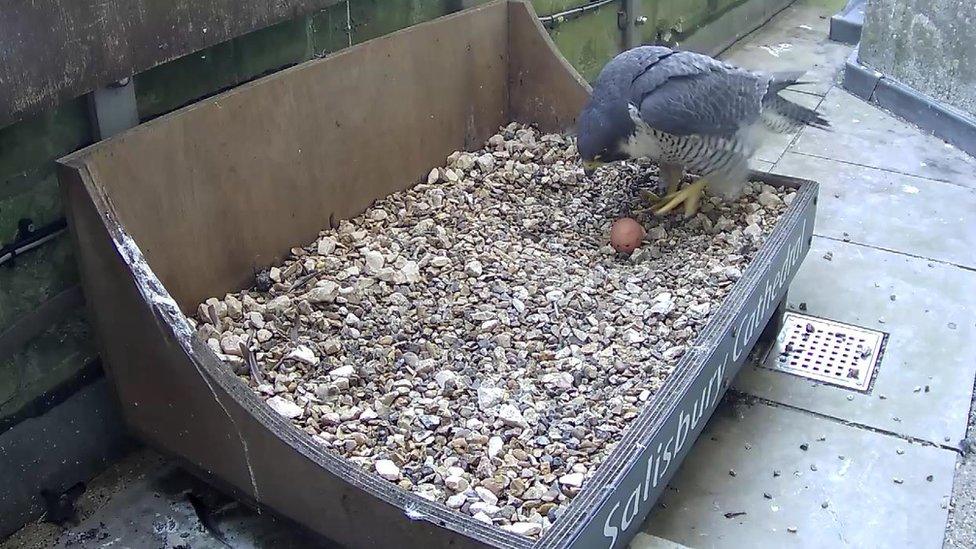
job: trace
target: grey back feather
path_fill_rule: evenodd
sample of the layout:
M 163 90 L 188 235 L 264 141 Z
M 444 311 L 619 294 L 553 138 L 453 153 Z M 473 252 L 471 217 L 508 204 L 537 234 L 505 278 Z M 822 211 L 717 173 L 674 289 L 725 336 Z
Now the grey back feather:
M 631 102 L 639 108 L 641 118 L 652 128 L 674 135 L 712 135 L 731 138 L 741 129 L 758 121 L 762 110 L 762 99 L 766 93 L 769 77 L 741 69 L 693 52 L 673 52 L 634 77 L 631 88 Z

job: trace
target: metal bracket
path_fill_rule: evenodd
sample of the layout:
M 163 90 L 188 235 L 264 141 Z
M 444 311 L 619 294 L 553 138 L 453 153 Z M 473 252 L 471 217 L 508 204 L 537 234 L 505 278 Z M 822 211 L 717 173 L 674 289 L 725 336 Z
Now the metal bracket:
M 647 17 L 641 14 L 641 0 L 624 0 L 622 11 L 618 12 L 618 25 L 622 32 L 622 46 L 625 51 L 641 45 L 640 34 L 635 27 L 647 23 Z
M 101 88 L 97 89 L 88 94 L 90 116 L 92 120 L 96 140 L 105 139 L 139 124 L 139 118 L 133 79 L 128 77 Z

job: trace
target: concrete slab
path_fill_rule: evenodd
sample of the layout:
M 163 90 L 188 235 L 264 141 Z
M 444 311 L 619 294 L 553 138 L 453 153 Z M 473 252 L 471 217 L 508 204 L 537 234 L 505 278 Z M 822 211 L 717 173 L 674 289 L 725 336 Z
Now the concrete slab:
M 829 23 L 828 18 L 844 6 L 844 1 L 801 0 L 780 14 L 768 24 L 729 49 L 722 56 L 725 60 L 747 68 L 768 71 L 797 70 L 808 70 L 805 79 L 815 83 L 804 87 L 804 91 L 824 95 L 834 83 L 840 69 L 844 64 L 852 46 L 826 41 Z
M 648 533 L 695 548 L 760 547 L 885 547 L 942 548 L 955 453 L 930 446 L 914 445 L 897 438 L 851 427 L 801 412 L 759 404 L 725 404 L 718 409 L 644 526 Z
M 976 370 L 976 321 L 971 312 L 976 309 L 976 273 L 961 268 L 858 245 L 814 237 L 813 246 L 792 285 L 787 299 L 791 310 L 804 309 L 810 314 L 890 333 L 873 388 L 869 395 L 813 382 L 795 376 L 751 365 L 744 367 L 734 386 L 745 393 L 843 420 L 939 444 L 953 444 L 964 437 Z
M 834 130 L 830 132 L 807 127 L 793 145 L 793 151 L 936 180 L 949 182 L 976 189 L 976 159 L 945 142 L 895 118 L 891 115 L 835 87 L 826 95 L 818 110 L 831 121 Z
M 970 221 L 976 209 L 976 192 L 951 184 L 789 152 L 772 169 L 777 173 L 816 180 L 821 184 L 816 229 L 816 234 L 832 237 L 934 259 L 976 269 L 976 225 Z
M 669 540 L 668 540 L 642 532 L 639 532 L 635 537 L 628 545 L 629 549 L 688 549 L 687 547 Z

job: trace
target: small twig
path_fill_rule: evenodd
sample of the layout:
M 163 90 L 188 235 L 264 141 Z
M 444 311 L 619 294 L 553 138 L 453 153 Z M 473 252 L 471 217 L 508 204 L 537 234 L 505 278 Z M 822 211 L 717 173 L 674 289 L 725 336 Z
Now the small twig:
M 240 344 L 242 353 L 250 371 L 252 377 L 256 384 L 260 385 L 264 384 L 264 380 L 257 365 L 256 358 L 250 347 L 252 342 L 252 338 L 249 334 L 247 341 Z

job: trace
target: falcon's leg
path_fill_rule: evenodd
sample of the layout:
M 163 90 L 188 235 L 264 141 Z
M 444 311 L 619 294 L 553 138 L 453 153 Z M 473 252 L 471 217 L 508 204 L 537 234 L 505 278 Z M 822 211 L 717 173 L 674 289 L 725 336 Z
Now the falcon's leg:
M 698 180 L 681 190 L 666 196 L 662 201 L 659 208 L 654 211 L 658 215 L 662 215 L 674 209 L 680 204 L 684 203 L 684 217 L 688 218 L 692 217 L 698 212 L 700 201 L 706 182 L 705 178 L 699 178 Z
M 684 167 L 679 164 L 662 163 L 660 166 L 660 173 L 663 180 L 667 185 L 667 195 L 671 195 L 677 192 L 684 174 Z
M 676 193 L 684 176 L 684 168 L 681 164 L 664 163 L 659 164 L 659 174 L 660 180 L 666 184 L 667 188 L 666 196 L 670 196 Z M 649 191 L 641 191 L 642 198 L 649 204 L 654 204 L 661 201 L 661 197 Z

